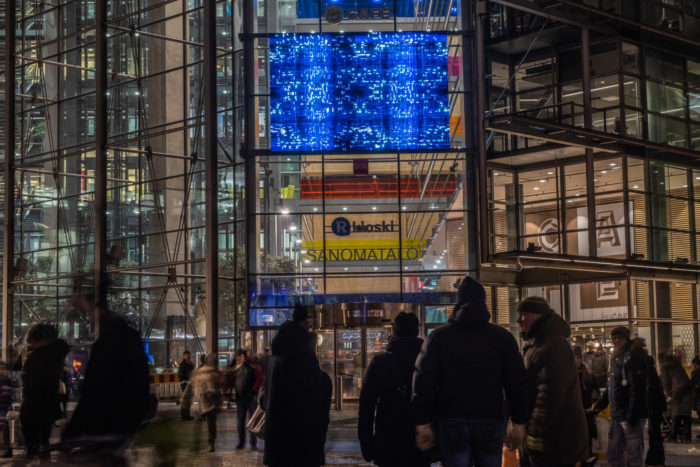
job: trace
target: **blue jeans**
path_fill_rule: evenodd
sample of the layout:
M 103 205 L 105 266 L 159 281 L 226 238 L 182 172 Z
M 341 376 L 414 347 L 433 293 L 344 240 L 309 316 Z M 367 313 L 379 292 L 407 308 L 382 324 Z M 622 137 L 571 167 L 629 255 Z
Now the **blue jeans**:
M 444 467 L 495 467 L 500 467 L 502 458 L 502 447 L 504 439 L 506 425 L 504 421 L 491 419 L 485 420 L 471 420 L 446 418 L 439 422 L 439 445 L 442 463 Z
M 645 419 L 638 419 L 633 426 L 629 426 L 627 430 L 623 429 L 622 421 L 612 419 L 608 439 L 608 447 L 607 451 L 608 461 L 611 467 L 640 467 L 644 465 L 644 451 L 643 430 L 645 423 Z

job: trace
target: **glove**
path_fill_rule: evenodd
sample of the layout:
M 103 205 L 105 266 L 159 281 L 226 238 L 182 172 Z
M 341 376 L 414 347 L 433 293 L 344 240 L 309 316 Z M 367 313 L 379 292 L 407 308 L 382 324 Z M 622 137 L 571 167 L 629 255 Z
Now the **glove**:
M 421 425 L 416 425 L 416 444 L 418 448 L 422 451 L 426 451 L 434 446 L 435 442 L 435 436 L 431 424 L 425 424 Z
M 531 451 L 544 452 L 545 448 L 545 443 L 543 438 L 538 438 L 528 435 L 526 441 L 527 449 Z
M 507 434 L 505 443 L 508 448 L 512 450 L 522 448 L 527 435 L 526 432 L 526 424 L 520 424 L 510 423 Z

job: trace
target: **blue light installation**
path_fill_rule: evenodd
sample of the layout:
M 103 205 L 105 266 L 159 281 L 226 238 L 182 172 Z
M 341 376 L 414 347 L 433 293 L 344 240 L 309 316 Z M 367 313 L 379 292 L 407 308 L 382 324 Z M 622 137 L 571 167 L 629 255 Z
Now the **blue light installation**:
M 366 34 L 281 34 L 270 38 L 270 61 L 271 109 L 270 116 L 271 150 L 276 151 L 326 151 L 361 150 L 366 151 L 432 149 L 448 148 L 450 144 L 448 82 L 448 48 L 445 34 L 417 33 L 376 33 Z

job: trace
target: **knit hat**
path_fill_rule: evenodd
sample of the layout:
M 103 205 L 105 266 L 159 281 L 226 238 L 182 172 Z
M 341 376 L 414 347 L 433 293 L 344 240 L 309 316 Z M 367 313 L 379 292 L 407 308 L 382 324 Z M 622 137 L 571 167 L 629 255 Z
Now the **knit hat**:
M 404 312 L 400 312 L 396 317 L 393 324 L 393 334 L 398 337 L 417 337 L 419 333 L 419 322 L 418 318 L 415 314 Z
M 518 305 L 517 308 L 517 313 L 523 312 L 546 315 L 554 312 L 551 308 L 548 303 L 544 298 L 536 296 L 532 296 L 524 298 Z
M 623 326 L 618 326 L 611 331 L 611 337 L 615 335 L 619 335 L 625 337 L 629 342 L 630 338 L 630 332 L 628 328 Z
M 479 282 L 468 276 L 466 276 L 461 282 L 457 294 L 457 304 L 468 303 L 466 302 L 485 304 L 486 300 L 486 296 L 484 288 Z
M 296 304 L 294 308 L 293 314 L 292 316 L 293 320 L 295 323 L 299 323 L 307 319 L 308 319 L 308 312 L 307 308 L 299 304 Z

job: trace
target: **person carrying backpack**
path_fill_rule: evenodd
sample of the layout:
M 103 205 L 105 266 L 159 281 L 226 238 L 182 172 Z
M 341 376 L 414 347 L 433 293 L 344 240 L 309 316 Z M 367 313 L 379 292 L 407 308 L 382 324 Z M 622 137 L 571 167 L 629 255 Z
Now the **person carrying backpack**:
M 240 349 L 237 352 L 237 356 L 240 360 L 240 364 L 235 370 L 234 374 L 236 395 L 235 400 L 237 408 L 237 425 L 239 438 L 239 442 L 235 449 L 243 449 L 245 445 L 246 429 L 246 416 L 251 417 L 256 409 L 257 401 L 257 391 L 261 385 L 257 382 L 255 366 L 248 356 L 246 350 Z M 250 433 L 250 446 L 252 450 L 256 450 L 256 437 Z
M 395 318 L 393 325 L 393 335 L 387 347 L 387 351 L 375 356 L 368 367 L 360 394 L 358 432 L 363 458 L 381 467 L 390 466 L 422 467 L 429 466 L 430 462 L 416 446 L 416 433 L 410 410 L 411 387 L 415 361 L 420 351 L 423 340 L 418 338 L 419 326 L 418 318 L 413 314 L 402 312 Z

